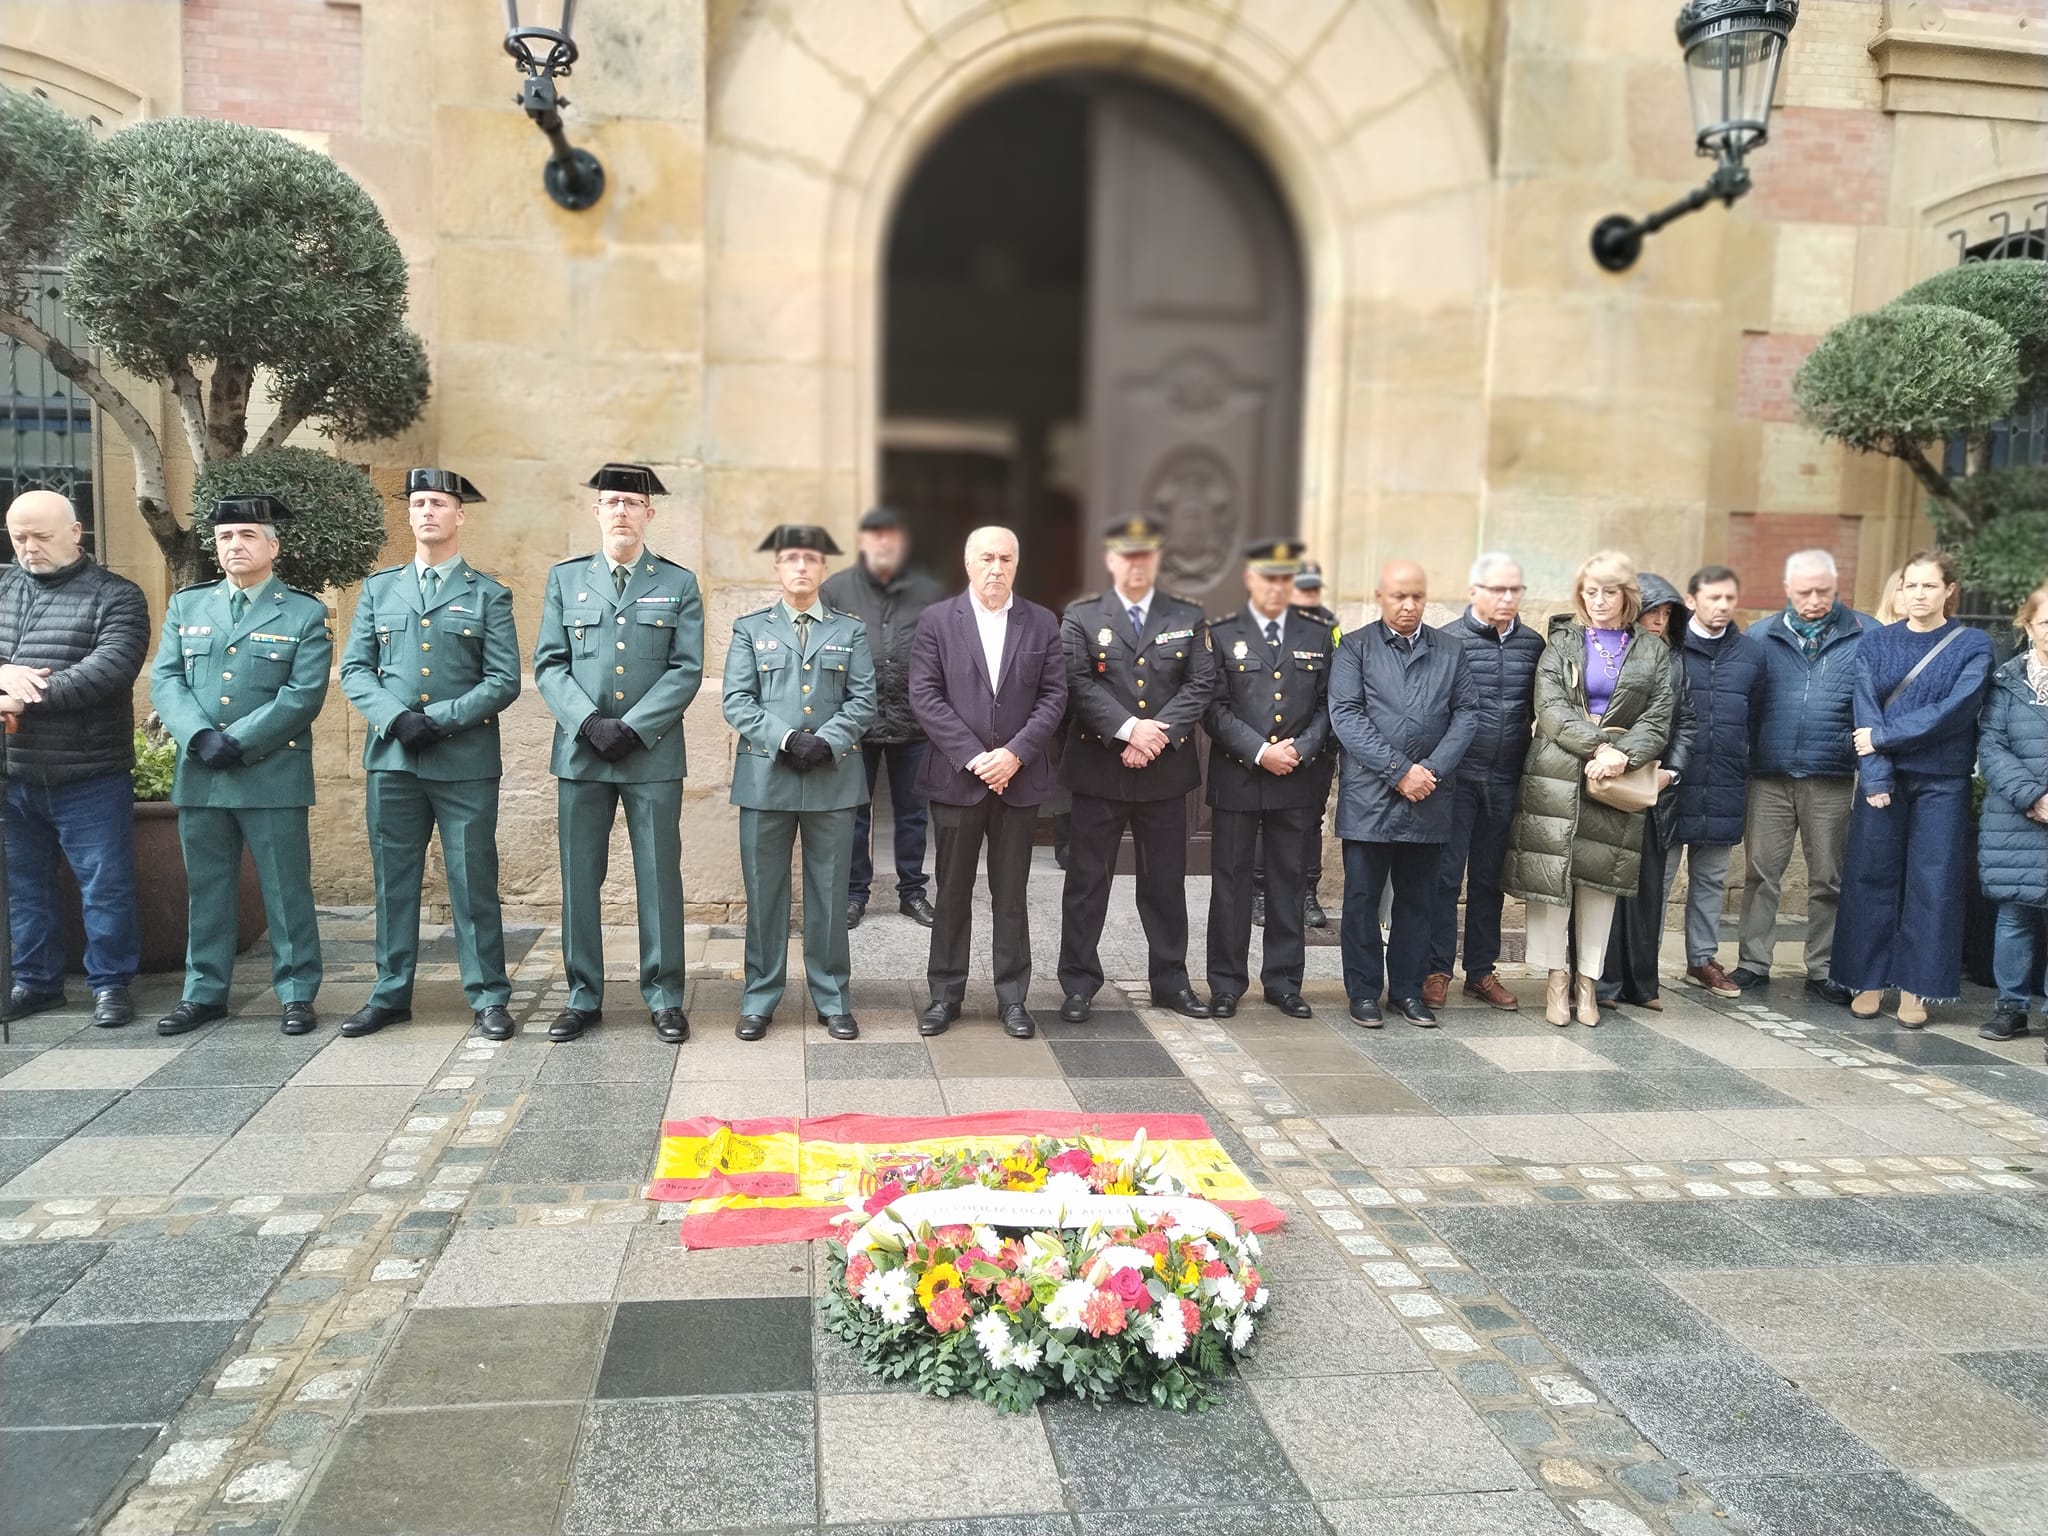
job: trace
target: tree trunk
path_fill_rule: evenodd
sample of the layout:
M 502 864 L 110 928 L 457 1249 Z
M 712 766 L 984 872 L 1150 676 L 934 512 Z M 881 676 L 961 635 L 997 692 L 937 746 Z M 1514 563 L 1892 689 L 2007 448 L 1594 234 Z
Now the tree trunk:
M 1982 530 L 1979 520 L 1958 494 L 1953 483 L 1943 470 L 1928 457 L 1918 444 L 1898 444 L 1893 449 L 1893 454 L 1904 462 L 1927 492 L 1960 527 L 1972 535 Z
M 248 365 L 216 363 L 211 377 L 207 404 L 208 462 L 237 457 L 243 452 L 247 439 L 247 413 L 254 372 Z

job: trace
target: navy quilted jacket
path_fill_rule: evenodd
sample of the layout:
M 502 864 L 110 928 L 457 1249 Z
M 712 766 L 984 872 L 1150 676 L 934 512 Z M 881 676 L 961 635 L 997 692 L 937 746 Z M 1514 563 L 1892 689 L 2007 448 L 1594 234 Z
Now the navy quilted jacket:
M 1988 784 L 1979 829 L 1979 871 L 1985 895 L 1995 901 L 2048 907 L 2048 825 L 2028 819 L 2023 812 L 2048 792 L 2048 708 L 2036 700 L 2025 679 L 2026 656 L 2022 652 L 1995 672 L 1981 723 L 1978 745 L 1980 769 Z
M 1857 770 L 1852 717 L 1856 650 L 1864 633 L 1877 627 L 1875 619 L 1842 605 L 1813 662 L 1805 661 L 1798 638 L 1785 624 L 1786 609 L 1756 622 L 1746 633 L 1761 646 L 1769 681 L 1757 728 L 1752 764 L 1755 775 L 1795 777 L 1820 776 L 1851 777 Z
M 1679 648 L 1692 694 L 1696 725 L 1690 761 L 1678 787 L 1676 842 L 1709 846 L 1733 846 L 1743 840 L 1752 739 L 1768 697 L 1769 681 L 1762 645 L 1731 624 L 1716 641 L 1703 638 L 1687 622 Z

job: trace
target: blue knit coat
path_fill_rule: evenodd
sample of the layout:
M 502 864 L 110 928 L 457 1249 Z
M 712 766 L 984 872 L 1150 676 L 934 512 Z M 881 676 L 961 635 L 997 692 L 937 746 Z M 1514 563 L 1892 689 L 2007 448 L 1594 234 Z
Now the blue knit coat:
M 1976 754 L 1976 723 L 1991 670 L 1992 648 L 1988 635 L 1965 627 L 1887 707 L 1886 701 L 1932 644 L 1940 644 L 1946 630 L 1916 635 L 1904 621 L 1865 632 L 1858 648 L 1854 702 L 1854 727 L 1872 729 L 1873 754 L 1857 758 L 1861 795 L 1891 792 L 1897 772 L 1963 777 L 1970 773 Z
M 2026 680 L 2026 656 L 2023 652 L 1995 671 L 1977 742 L 1980 768 L 1988 786 L 1979 827 L 1979 872 L 1985 895 L 1995 901 L 2048 907 L 2048 825 L 2028 819 L 2024 813 L 2048 791 L 2048 707 L 2037 701 Z

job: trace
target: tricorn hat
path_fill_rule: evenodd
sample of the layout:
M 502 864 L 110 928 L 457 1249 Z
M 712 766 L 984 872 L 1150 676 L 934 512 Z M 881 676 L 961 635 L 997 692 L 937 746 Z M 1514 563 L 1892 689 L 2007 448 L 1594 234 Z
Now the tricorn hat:
M 782 551 L 792 549 L 811 549 L 825 556 L 837 556 L 842 552 L 825 528 L 815 525 L 783 524 L 773 529 L 757 547 L 757 551 Z
M 612 491 L 649 496 L 667 494 L 667 489 L 651 469 L 643 465 L 623 463 L 606 463 L 585 483 L 588 487 L 601 491 Z
M 215 527 L 239 524 L 273 526 L 292 517 L 291 509 L 279 498 L 268 494 L 258 493 L 218 498 L 214 505 L 212 521 Z
M 1244 553 L 1248 568 L 1255 574 L 1266 576 L 1296 576 L 1304 546 L 1298 541 L 1284 538 L 1253 541 L 1245 546 Z
M 1154 517 L 1137 514 L 1113 524 L 1105 531 L 1104 542 L 1110 553 L 1129 554 L 1156 552 L 1163 546 L 1164 523 Z
M 858 528 L 861 532 L 901 528 L 905 526 L 906 520 L 900 511 L 890 506 L 879 505 L 866 511 L 859 521 Z
M 405 487 L 407 497 L 418 492 L 432 492 L 453 496 L 463 503 L 480 503 L 486 499 L 466 477 L 446 469 L 431 467 L 415 467 L 408 471 Z
M 1322 569 L 1317 562 L 1303 560 L 1294 578 L 1294 587 L 1300 591 L 1320 591 L 1324 585 Z

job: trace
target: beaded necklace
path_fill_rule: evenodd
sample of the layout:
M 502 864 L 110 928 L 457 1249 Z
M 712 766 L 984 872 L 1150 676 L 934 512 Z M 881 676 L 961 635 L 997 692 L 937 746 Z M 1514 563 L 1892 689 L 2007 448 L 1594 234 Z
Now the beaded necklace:
M 1618 675 L 1630 638 L 1628 632 L 1623 632 L 1619 650 L 1612 652 L 1602 643 L 1596 630 L 1590 627 L 1586 631 L 1588 642 L 1606 664 L 1611 681 L 1618 680 Z

